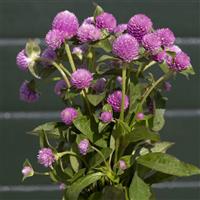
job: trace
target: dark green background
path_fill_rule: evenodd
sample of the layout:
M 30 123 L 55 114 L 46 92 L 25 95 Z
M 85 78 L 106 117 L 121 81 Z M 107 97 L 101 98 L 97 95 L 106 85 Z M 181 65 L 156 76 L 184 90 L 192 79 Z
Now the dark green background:
M 32 105 L 28 105 L 18 100 L 18 89 L 23 79 L 28 79 L 29 76 L 19 71 L 15 63 L 15 59 L 17 52 L 24 46 L 6 42 L 14 39 L 33 38 L 43 38 L 50 28 L 52 19 L 59 11 L 67 9 L 73 12 L 79 17 L 80 21 L 92 14 L 93 10 L 92 1 L 86 0 L 0 0 L 0 84 L 1 88 L 0 109 L 0 113 L 9 112 L 53 111 L 58 111 L 63 108 L 62 104 L 52 91 L 52 86 L 48 87 L 44 87 L 42 96 L 40 101 Z M 191 116 L 181 116 L 180 112 L 176 113 L 175 110 L 180 111 L 187 110 L 198 111 L 200 108 L 200 97 L 199 95 L 200 83 L 199 71 L 200 67 L 200 43 L 195 44 L 181 44 L 181 48 L 191 56 L 192 62 L 197 74 L 189 81 L 182 77 L 178 77 L 172 81 L 173 88 L 169 95 L 168 109 L 177 115 L 173 116 L 168 116 L 166 120 L 166 125 L 162 133 L 163 139 L 177 142 L 175 146 L 172 148 L 171 152 L 182 160 L 187 161 L 200 166 L 200 149 L 199 145 L 200 139 L 200 115 L 190 112 Z M 114 14 L 119 22 L 127 22 L 130 17 L 137 13 L 144 13 L 151 17 L 154 23 L 155 27 L 170 27 L 174 32 L 177 37 L 191 38 L 190 37 L 200 38 L 200 2 L 197 0 L 119 0 L 105 0 L 103 1 L 95 1 L 103 6 L 105 10 Z M 37 155 L 38 145 L 37 139 L 24 133 L 48 119 L 4 119 L 0 118 L 0 186 L 19 185 L 21 176 L 20 172 L 22 163 L 27 156 L 37 167 L 35 155 Z M 200 200 L 200 187 L 198 188 L 160 189 L 156 189 L 158 196 L 158 200 Z M 57 200 L 61 196 L 56 192 L 37 192 L 33 193 L 15 192 L 0 192 L 0 200 L 14 199 L 43 200 L 47 199 Z M 50 182 L 46 179 L 41 177 L 24 182 L 28 185 L 48 184 Z M 196 177 L 179 180 L 182 181 L 198 181 L 200 179 Z

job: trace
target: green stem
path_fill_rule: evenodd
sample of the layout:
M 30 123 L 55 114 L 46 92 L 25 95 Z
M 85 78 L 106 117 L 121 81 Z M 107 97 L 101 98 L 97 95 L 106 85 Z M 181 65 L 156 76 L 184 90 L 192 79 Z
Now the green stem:
M 89 112 L 91 116 L 93 116 L 92 111 L 90 105 L 90 104 L 87 97 L 85 89 L 84 91 L 83 89 L 81 93 L 84 99 L 87 106 Z
M 66 69 L 62 63 L 60 63 L 60 66 L 65 73 L 70 77 L 71 77 L 71 73 Z
M 47 172 L 42 173 L 40 172 L 34 172 L 35 175 L 48 176 L 49 176 L 49 173 Z
M 65 42 L 65 50 L 67 54 L 69 62 L 71 66 L 71 68 L 73 72 L 76 71 L 75 63 L 74 62 L 71 52 L 69 45 Z
M 145 71 L 149 68 L 155 64 L 157 63 L 154 61 L 153 61 L 151 62 L 147 65 L 144 67 L 143 71 Z
M 124 107 L 125 99 L 126 85 L 126 64 L 124 64 L 122 70 L 122 98 L 121 105 L 120 120 L 123 121 L 124 119 Z

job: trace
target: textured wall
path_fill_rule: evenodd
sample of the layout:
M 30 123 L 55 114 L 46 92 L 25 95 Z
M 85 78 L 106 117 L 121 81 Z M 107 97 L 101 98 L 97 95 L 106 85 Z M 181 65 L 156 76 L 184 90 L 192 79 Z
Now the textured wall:
M 93 10 L 92 1 L 86 0 L 0 0 L 0 84 L 1 88 L 0 103 L 0 200 L 15 199 L 41 200 L 50 199 L 54 200 L 59 199 L 59 194 L 53 191 L 39 192 L 34 192 L 28 193 L 22 192 L 2 192 L 9 190 L 17 190 L 24 189 L 19 187 L 11 188 L 5 186 L 21 185 L 20 179 L 21 164 L 26 157 L 30 157 L 32 162 L 36 165 L 35 159 L 33 155 L 37 154 L 38 145 L 37 138 L 24 134 L 35 126 L 45 121 L 52 120 L 56 116 L 56 112 L 63 108 L 59 99 L 52 94 L 52 87 L 43 89 L 43 94 L 40 101 L 33 105 L 28 105 L 18 100 L 18 89 L 23 79 L 28 79 L 29 75 L 20 72 L 15 65 L 15 57 L 17 53 L 24 45 L 24 38 L 43 38 L 50 27 L 51 22 L 56 13 L 64 9 L 68 9 L 74 12 L 81 20 L 88 16 Z M 167 116 L 166 125 L 163 131 L 163 139 L 175 141 L 176 145 L 170 152 L 184 160 L 200 166 L 200 150 L 199 146 L 200 138 L 200 79 L 199 75 L 200 63 L 200 32 L 199 28 L 200 22 L 200 2 L 196 0 L 114 0 L 95 1 L 102 5 L 108 12 L 112 12 L 117 18 L 119 22 L 126 22 L 133 14 L 143 12 L 150 16 L 154 22 L 156 27 L 166 26 L 171 28 L 177 36 L 185 39 L 177 41 L 183 49 L 191 56 L 193 65 L 197 73 L 189 82 L 183 77 L 178 77 L 172 82 L 173 88 L 169 95 L 168 107 L 170 111 Z M 200 200 L 200 188 L 196 184 L 199 179 L 193 177 L 184 180 L 174 185 L 175 189 L 165 189 L 161 188 L 157 189 L 159 200 Z M 34 178 L 26 182 L 27 185 L 48 184 L 48 180 L 44 178 Z M 53 111 L 52 116 L 48 115 L 48 111 Z M 195 38 L 198 40 L 192 40 L 188 38 Z M 31 187 L 28 189 L 35 189 Z

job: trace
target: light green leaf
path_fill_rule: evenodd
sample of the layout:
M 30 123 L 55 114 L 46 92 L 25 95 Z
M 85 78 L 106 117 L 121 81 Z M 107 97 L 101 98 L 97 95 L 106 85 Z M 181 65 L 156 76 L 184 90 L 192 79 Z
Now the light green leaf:
M 30 39 L 26 44 L 25 51 L 28 57 L 33 58 L 33 59 L 39 56 L 41 52 L 41 50 L 37 41 L 35 40 Z
M 73 170 L 77 173 L 79 170 L 80 165 L 79 161 L 76 156 L 72 155 L 70 155 L 69 159 L 70 157 L 70 163 Z M 76 152 L 76 146 L 77 145 L 73 144 L 71 150 L 72 152 Z
M 77 200 L 82 190 L 87 187 L 93 183 L 94 183 L 100 179 L 103 175 L 104 174 L 100 172 L 96 172 L 98 173 L 95 173 L 85 176 L 81 178 L 80 178 L 70 186 L 66 192 L 66 199 L 71 200 Z
M 109 38 L 104 38 L 106 39 L 103 39 L 93 44 L 92 46 L 96 48 L 100 48 L 104 50 L 104 51 L 108 53 L 112 51 L 112 46 L 110 41 Z
M 184 75 L 185 76 L 187 77 L 185 78 L 189 78 L 189 75 L 195 75 L 195 72 L 192 66 L 191 66 L 186 69 L 180 72 L 180 74 Z
M 106 95 L 106 92 L 104 92 L 100 94 L 88 94 L 87 97 L 90 103 L 94 106 L 96 106 L 104 100 Z
M 190 164 L 187 164 L 170 155 L 164 153 L 160 153 L 156 152 L 158 153 L 150 153 L 139 157 L 137 160 L 138 163 L 154 170 L 168 174 L 176 176 L 188 176 L 200 174 L 200 169 Z
M 95 19 L 98 15 L 99 15 L 104 12 L 103 8 L 97 4 L 95 3 L 94 2 L 95 10 L 93 15 Z
M 149 199 L 151 196 L 150 188 L 137 174 L 137 172 L 136 172 L 132 180 L 131 184 L 129 188 L 129 194 L 130 200 L 149 200 Z
M 162 71 L 166 74 L 169 72 L 169 68 L 167 64 L 165 62 L 161 64 L 159 64 L 159 65 Z
M 117 58 L 112 56 L 106 55 L 104 55 L 100 57 L 97 61 L 98 62 L 103 62 L 109 60 L 120 60 Z
M 153 125 L 152 130 L 154 131 L 158 131 L 162 129 L 165 123 L 164 115 L 165 111 L 165 109 L 156 109 L 155 112 L 153 121 Z

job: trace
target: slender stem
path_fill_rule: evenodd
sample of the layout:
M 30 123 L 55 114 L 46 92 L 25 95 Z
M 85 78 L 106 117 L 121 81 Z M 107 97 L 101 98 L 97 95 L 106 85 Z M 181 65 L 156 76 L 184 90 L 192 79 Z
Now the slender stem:
M 65 50 L 67 54 L 69 61 L 69 62 L 71 66 L 71 68 L 73 72 L 76 71 L 75 63 L 74 62 L 71 52 L 69 45 L 66 43 L 65 44 Z
M 86 90 L 82 90 L 81 95 L 82 93 L 82 95 L 85 100 L 85 102 L 87 106 L 89 112 L 91 116 L 93 116 L 92 111 L 90 105 L 90 104 L 86 95 Z
M 124 109 L 125 99 L 126 85 L 126 64 L 124 64 L 122 70 L 122 98 L 121 105 L 120 120 L 123 121 L 124 119 Z
M 41 173 L 43 172 L 34 172 L 35 175 L 48 176 L 49 176 L 49 173 L 47 172 Z
M 60 72 L 68 87 L 70 87 L 70 83 L 66 75 L 61 68 L 56 62 L 52 62 L 52 65 Z
M 62 63 L 60 63 L 60 66 L 66 74 L 70 77 L 71 77 L 71 73 L 66 69 Z
M 143 71 L 145 71 L 149 68 L 155 64 L 157 63 L 154 61 L 153 61 L 151 62 L 147 65 L 144 67 Z

